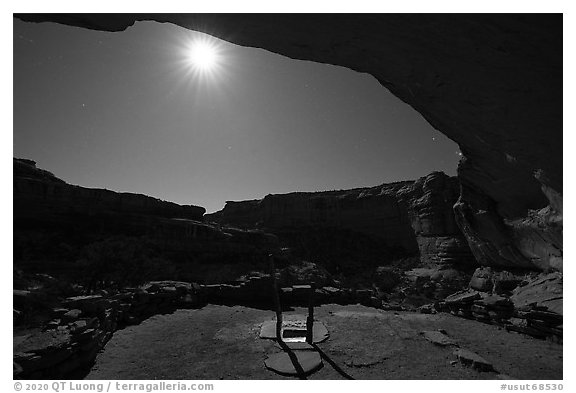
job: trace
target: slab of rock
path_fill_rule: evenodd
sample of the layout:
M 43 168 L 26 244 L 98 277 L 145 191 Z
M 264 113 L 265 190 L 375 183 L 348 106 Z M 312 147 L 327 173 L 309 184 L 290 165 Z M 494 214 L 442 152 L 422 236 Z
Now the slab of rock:
M 103 295 L 88 295 L 84 296 L 80 296 L 70 297 L 66 299 L 65 304 L 71 306 L 78 306 L 83 304 L 92 302 L 94 301 L 103 299 Z
M 434 314 L 437 312 L 435 308 L 434 304 L 427 304 L 420 306 L 418 309 L 419 312 L 423 314 Z
M 63 323 L 67 323 L 75 321 L 79 318 L 82 313 L 82 311 L 78 309 L 73 309 L 63 314 L 61 319 Z
M 146 284 L 142 288 L 149 292 L 155 292 L 159 290 L 164 287 L 169 287 L 182 288 L 188 290 L 192 290 L 192 284 L 187 282 L 167 280 L 163 281 L 152 281 Z
M 479 371 L 494 371 L 493 365 L 479 355 L 471 351 L 464 349 L 460 348 L 452 352 L 464 366 L 469 366 Z
M 311 286 L 309 285 L 293 285 L 292 288 L 293 289 L 292 293 L 295 295 L 297 295 L 308 296 L 311 290 Z
M 321 290 L 323 292 L 325 301 L 330 302 L 336 302 L 340 300 L 343 296 L 343 292 L 342 289 L 328 286 L 329 287 L 322 287 Z
M 19 358 L 15 356 L 15 359 L 27 374 L 34 371 L 38 370 L 42 370 L 53 367 L 57 365 L 70 357 L 75 351 L 70 347 L 66 347 L 59 350 L 39 355 L 34 354 L 34 355 L 26 358 L 20 357 Z
M 67 308 L 55 308 L 52 310 L 53 316 L 59 318 L 63 315 L 69 311 L 71 311 Z
M 322 289 L 327 292 L 332 294 L 336 294 L 341 292 L 341 289 L 339 288 L 327 286 L 325 287 L 322 288 Z
M 109 307 L 111 303 L 116 302 L 115 300 L 110 300 L 105 298 L 101 295 L 90 295 L 88 296 L 79 296 L 67 298 L 63 303 L 64 306 L 70 309 L 78 309 L 85 313 L 90 314 L 97 314 Z
M 526 285 L 516 288 L 510 298 L 516 308 L 520 308 L 533 305 L 544 308 L 559 314 L 563 314 L 563 273 L 557 273 L 544 274 L 532 280 Z
M 61 320 L 59 319 L 53 319 L 46 324 L 45 328 L 48 330 L 53 329 L 57 329 L 61 322 Z
M 365 354 L 354 353 L 350 358 L 344 360 L 344 364 L 348 367 L 353 368 L 362 368 L 371 367 L 379 364 L 385 361 L 390 357 L 386 354 L 377 354 L 371 353 L 373 354 L 363 353 Z
M 177 288 L 174 286 L 166 286 L 161 288 L 161 292 L 171 294 L 176 294 L 177 292 Z
M 95 329 L 84 329 L 86 330 L 75 332 L 74 331 L 73 340 L 76 342 L 85 343 L 83 342 L 89 341 L 93 341 L 94 336 L 96 331 Z
M 563 321 L 563 315 L 553 312 L 544 311 L 536 310 L 532 310 L 526 314 L 528 319 L 534 320 L 538 320 L 543 321 L 552 326 L 562 325 Z
M 424 331 L 420 333 L 424 336 L 424 338 L 427 340 L 438 346 L 448 346 L 452 345 L 454 346 L 458 346 L 458 345 L 455 341 L 450 338 L 445 334 L 439 331 Z
M 87 321 L 85 320 L 78 320 L 70 324 L 70 327 L 71 333 L 76 334 L 78 334 L 86 330 L 87 328 Z
M 284 295 L 288 296 L 292 294 L 293 290 L 293 288 L 291 287 L 284 287 L 279 289 L 282 295 Z
M 265 367 L 281 375 L 290 376 L 298 376 L 298 373 L 289 354 L 285 352 L 270 355 L 265 361 Z M 305 375 L 308 375 L 316 371 L 322 367 L 322 361 L 319 353 L 314 351 L 293 351 L 292 353 L 295 359 L 302 369 Z
M 16 297 L 26 297 L 30 295 L 31 291 L 27 290 L 23 290 L 13 289 L 13 296 Z
M 482 298 L 479 292 L 472 290 L 467 291 L 459 292 L 449 296 L 443 301 L 447 304 L 458 303 L 471 303 L 475 300 Z
M 21 342 L 14 346 L 14 353 L 23 353 L 32 352 L 38 354 L 42 354 L 63 349 L 70 344 L 70 334 L 66 331 L 50 330 L 52 331 L 39 332 L 31 335 Z
M 512 307 L 513 306 L 511 302 L 508 298 L 503 297 L 499 295 L 490 295 L 483 297 L 481 301 L 484 305 L 491 306 L 508 306 Z

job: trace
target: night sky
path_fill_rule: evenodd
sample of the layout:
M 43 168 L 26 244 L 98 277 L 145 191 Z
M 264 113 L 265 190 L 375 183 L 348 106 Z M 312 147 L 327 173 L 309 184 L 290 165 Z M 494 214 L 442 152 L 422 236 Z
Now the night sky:
M 33 24 L 14 19 L 14 157 L 34 159 L 40 168 L 47 169 L 70 184 L 144 194 L 179 203 L 201 205 L 211 212 L 221 209 L 226 201 L 262 198 L 265 194 L 354 188 L 417 178 L 439 169 L 454 176 L 459 157 L 459 147 L 433 128 L 415 111 L 392 95 L 371 76 L 340 67 L 290 59 L 259 49 L 241 47 L 168 24 L 141 22 L 121 33 L 98 32 L 49 23 Z M 198 37 L 217 42 L 218 67 L 205 74 L 194 72 L 187 60 L 186 49 Z

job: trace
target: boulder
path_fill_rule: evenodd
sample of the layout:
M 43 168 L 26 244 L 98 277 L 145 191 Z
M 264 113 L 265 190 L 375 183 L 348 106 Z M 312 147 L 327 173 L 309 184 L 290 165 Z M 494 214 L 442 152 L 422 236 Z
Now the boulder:
M 493 278 L 492 280 L 493 273 L 491 268 L 487 267 L 482 267 L 476 269 L 470 281 L 469 286 L 473 289 L 482 292 L 491 292 L 493 288 Z
M 444 347 L 447 346 L 458 346 L 455 341 L 450 338 L 442 332 L 438 331 L 424 331 L 419 333 L 422 334 L 425 339 L 436 345 Z
M 494 371 L 492 364 L 479 355 L 473 352 L 462 348 L 454 350 L 453 354 L 457 357 L 460 362 L 466 366 L 469 366 L 477 370 L 486 372 L 490 371 Z
M 87 321 L 85 320 L 77 320 L 69 325 L 71 333 L 74 334 L 78 334 L 86 330 L 87 328 Z
M 493 292 L 497 294 L 503 294 L 510 295 L 513 290 L 524 280 L 524 276 L 517 275 L 505 270 L 500 271 L 494 271 L 492 276 L 493 284 Z
M 73 309 L 69 311 L 62 315 L 62 323 L 68 323 L 76 321 L 80 316 L 82 313 L 82 311 L 78 309 Z

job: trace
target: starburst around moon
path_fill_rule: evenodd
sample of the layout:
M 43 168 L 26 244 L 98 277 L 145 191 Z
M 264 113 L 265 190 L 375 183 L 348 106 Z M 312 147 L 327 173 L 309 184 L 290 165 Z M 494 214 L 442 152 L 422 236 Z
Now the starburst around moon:
M 224 56 L 222 52 L 222 47 L 213 37 L 207 36 L 202 37 L 196 37 L 186 44 L 183 52 L 183 56 L 189 73 L 196 78 L 207 79 L 215 79 L 222 70 Z
M 190 63 L 194 68 L 201 72 L 210 72 L 213 68 L 218 66 L 219 58 L 217 47 L 206 40 L 197 40 L 192 42 L 188 50 L 187 56 Z
M 174 80 L 175 84 L 170 90 L 170 95 L 179 90 L 185 90 L 190 94 L 191 102 L 194 103 L 198 100 L 216 96 L 222 96 L 228 87 L 232 74 L 234 56 L 231 55 L 230 46 L 225 42 L 213 36 L 197 32 L 180 32 L 174 39 L 174 46 L 170 46 L 171 56 L 175 61 L 169 64 L 169 72 L 175 76 Z

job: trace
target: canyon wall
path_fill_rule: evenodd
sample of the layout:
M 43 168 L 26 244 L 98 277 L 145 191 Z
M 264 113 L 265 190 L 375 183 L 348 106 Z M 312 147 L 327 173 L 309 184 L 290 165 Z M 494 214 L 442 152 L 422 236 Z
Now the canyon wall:
M 223 223 L 245 227 L 258 227 L 274 230 L 286 228 L 302 229 L 309 227 L 330 227 L 346 229 L 380 239 L 392 246 L 400 246 L 411 252 L 418 250 L 406 209 L 400 205 L 396 194 L 405 187 L 410 187 L 413 182 L 400 182 L 370 188 L 336 191 L 309 193 L 299 192 L 286 194 L 268 195 L 261 200 L 241 202 L 228 202 L 222 211 L 205 217 Z
M 203 207 L 188 205 L 180 205 L 144 195 L 131 193 L 120 193 L 104 189 L 87 188 L 68 184 L 47 171 L 36 167 L 35 161 L 13 158 L 13 172 L 14 218 L 17 223 L 27 220 L 40 220 L 56 222 L 79 216 L 116 215 L 143 215 L 155 217 L 201 220 L 205 211 Z
M 419 251 L 422 262 L 426 264 L 448 264 L 467 265 L 475 263 L 466 241 L 456 223 L 453 206 L 458 198 L 459 186 L 456 178 L 447 176 L 441 172 L 435 172 L 418 180 L 384 184 L 376 187 L 347 190 L 306 193 L 302 192 L 267 196 L 262 199 L 240 202 L 227 202 L 223 210 L 206 216 L 206 219 L 229 225 L 251 228 L 259 228 L 277 234 L 281 237 L 289 231 L 301 232 L 315 228 L 326 230 L 345 230 L 348 235 L 360 234 L 393 248 L 403 250 L 405 255 L 414 254 Z
M 338 65 L 373 75 L 384 87 L 417 110 L 434 127 L 459 144 L 464 157 L 457 173 L 463 188 L 456 209 L 458 221 L 477 260 L 484 265 L 524 267 L 545 270 L 562 270 L 562 194 L 563 190 L 562 141 L 563 42 L 561 14 L 245 14 L 117 14 L 113 15 L 57 14 L 22 14 L 15 17 L 32 22 L 50 21 L 97 30 L 121 31 L 140 20 L 151 20 L 200 31 L 240 45 L 263 48 L 293 58 Z
M 453 207 L 458 198 L 460 186 L 457 177 L 449 177 L 441 172 L 435 172 L 417 180 L 412 186 L 399 195 L 410 216 L 411 225 L 417 240 L 421 260 L 426 264 L 433 264 L 463 266 L 471 266 L 477 263 L 471 252 L 467 242 L 456 221 Z
M 203 282 L 225 282 L 258 267 L 266 267 L 268 254 L 277 250 L 278 242 L 275 236 L 258 231 L 247 231 L 231 228 L 224 229 L 203 222 L 204 207 L 180 205 L 143 195 L 88 188 L 68 184 L 47 171 L 36 167 L 35 161 L 14 158 L 13 205 L 14 268 L 16 272 L 53 274 L 58 277 L 82 281 L 88 288 L 106 280 L 127 285 L 132 281 L 155 278 L 182 279 Z

